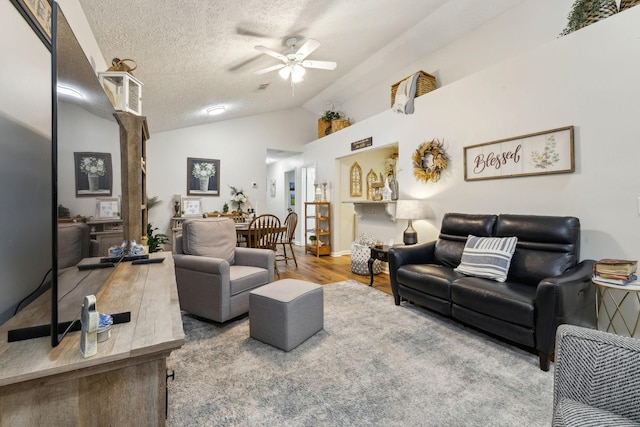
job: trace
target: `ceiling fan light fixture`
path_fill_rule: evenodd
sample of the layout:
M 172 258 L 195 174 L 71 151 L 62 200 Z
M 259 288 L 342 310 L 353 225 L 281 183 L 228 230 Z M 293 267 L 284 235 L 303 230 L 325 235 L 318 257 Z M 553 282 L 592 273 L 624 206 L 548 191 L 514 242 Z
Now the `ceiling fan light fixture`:
M 291 69 L 290 66 L 286 66 L 282 68 L 281 68 L 278 73 L 282 79 L 287 80 L 289 77 L 291 73 Z
M 306 71 L 304 67 L 298 64 L 295 64 L 292 69 L 291 73 L 291 77 L 293 82 L 296 83 L 303 81 L 303 78 Z
M 214 106 L 206 109 L 206 111 L 208 115 L 217 115 L 221 114 L 225 112 L 225 107 L 223 106 Z

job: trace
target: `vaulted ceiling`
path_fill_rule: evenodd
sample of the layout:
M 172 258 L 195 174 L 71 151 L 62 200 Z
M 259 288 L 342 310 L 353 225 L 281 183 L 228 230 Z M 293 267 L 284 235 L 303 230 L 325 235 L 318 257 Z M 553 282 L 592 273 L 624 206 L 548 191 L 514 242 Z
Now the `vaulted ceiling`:
M 143 114 L 147 116 L 152 133 L 304 106 L 319 114 L 329 100 L 357 94 L 372 84 L 371 70 L 359 65 L 377 57 L 375 78 L 383 78 L 450 42 L 524 0 L 239 0 L 184 0 L 174 1 L 140 0 L 125 2 L 118 0 L 79 0 L 107 63 L 114 57 L 135 59 L 138 68 L 132 73 L 143 82 Z M 322 44 L 307 59 L 337 61 L 338 67 L 332 71 L 310 69 L 294 89 L 275 72 L 257 75 L 256 71 L 279 63 L 277 59 L 254 50 L 254 46 L 261 45 L 278 52 L 287 51 L 285 40 L 293 35 L 300 40 L 298 47 L 311 37 Z M 223 104 L 227 112 L 218 116 L 206 115 L 205 108 Z M 408 42 L 408 33 L 421 35 L 419 47 Z M 340 81 L 351 81 L 347 94 Z M 361 74 L 370 77 L 358 79 Z

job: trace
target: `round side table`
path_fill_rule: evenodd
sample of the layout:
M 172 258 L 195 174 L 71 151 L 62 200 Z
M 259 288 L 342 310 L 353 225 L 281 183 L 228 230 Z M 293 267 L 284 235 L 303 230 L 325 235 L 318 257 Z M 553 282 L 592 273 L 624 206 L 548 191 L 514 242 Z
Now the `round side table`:
M 596 287 L 596 301 L 597 329 L 599 330 L 636 338 L 640 337 L 640 281 L 636 281 L 625 285 L 616 285 L 593 280 Z M 604 323 L 608 321 L 606 325 Z

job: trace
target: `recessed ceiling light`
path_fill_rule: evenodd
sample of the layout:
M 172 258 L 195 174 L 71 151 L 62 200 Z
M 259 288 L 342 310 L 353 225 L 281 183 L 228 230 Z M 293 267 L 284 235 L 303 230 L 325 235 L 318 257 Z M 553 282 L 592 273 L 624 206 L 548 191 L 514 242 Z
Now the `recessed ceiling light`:
M 225 112 L 225 107 L 223 106 L 213 106 L 215 107 L 210 107 L 206 109 L 207 114 L 212 115 L 217 115 L 221 114 Z

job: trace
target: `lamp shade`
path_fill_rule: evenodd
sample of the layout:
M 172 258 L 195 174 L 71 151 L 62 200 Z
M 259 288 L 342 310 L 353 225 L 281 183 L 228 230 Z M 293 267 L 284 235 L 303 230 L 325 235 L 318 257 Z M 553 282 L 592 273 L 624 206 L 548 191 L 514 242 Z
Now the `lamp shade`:
M 403 241 L 405 245 L 417 244 L 417 233 L 412 226 L 412 220 L 417 219 L 421 219 L 427 216 L 427 204 L 421 200 L 398 200 L 396 204 L 396 219 L 408 219 L 408 225 L 403 234 Z
M 427 205 L 425 201 L 421 200 L 398 200 L 396 204 L 396 213 L 395 215 L 396 219 L 422 219 L 428 216 L 427 209 Z

